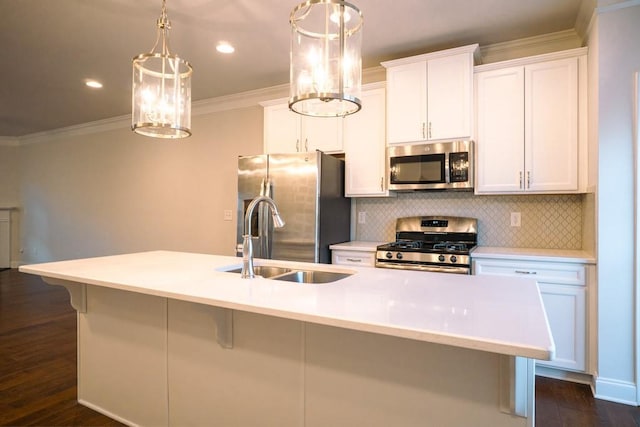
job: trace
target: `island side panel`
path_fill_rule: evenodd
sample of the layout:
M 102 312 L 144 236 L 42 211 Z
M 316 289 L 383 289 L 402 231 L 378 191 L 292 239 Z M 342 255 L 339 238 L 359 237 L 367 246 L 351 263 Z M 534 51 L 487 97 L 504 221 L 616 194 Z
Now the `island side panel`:
M 130 425 L 151 426 L 168 426 L 166 351 L 167 353 L 167 299 L 158 297 L 87 285 L 87 312 L 78 314 L 78 401 L 83 404 Z
M 213 311 L 214 307 L 181 301 L 169 300 L 169 351 L 168 355 L 169 377 L 170 426 L 200 426 L 209 425 L 232 426 L 272 426 L 282 427 L 303 425 L 303 331 L 302 322 L 239 311 L 233 311 L 233 349 L 222 348 L 216 340 L 216 325 Z
M 526 427 L 529 419 L 500 412 L 500 355 L 496 354 L 318 325 L 306 324 L 305 427 L 367 425 L 368 427 L 396 425 L 409 426 L 483 426 Z

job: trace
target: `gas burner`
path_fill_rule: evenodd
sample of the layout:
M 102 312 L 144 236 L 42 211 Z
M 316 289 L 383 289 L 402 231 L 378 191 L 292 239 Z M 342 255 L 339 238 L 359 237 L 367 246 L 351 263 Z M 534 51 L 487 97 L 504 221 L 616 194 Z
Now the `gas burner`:
M 467 250 L 467 246 L 465 243 L 459 242 L 439 242 L 441 243 L 437 243 L 433 244 L 433 249 L 436 250 L 451 251 L 449 252 L 456 251 L 463 251 Z
M 421 241 L 414 241 L 404 240 L 402 241 L 397 241 L 389 243 L 389 247 L 393 249 L 419 249 L 423 246 Z

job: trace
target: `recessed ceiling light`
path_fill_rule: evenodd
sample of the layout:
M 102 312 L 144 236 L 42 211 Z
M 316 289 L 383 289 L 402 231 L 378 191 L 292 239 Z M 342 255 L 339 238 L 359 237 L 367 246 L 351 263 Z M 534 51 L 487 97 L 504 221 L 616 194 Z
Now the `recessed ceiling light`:
M 217 52 L 229 54 L 227 53 L 233 53 L 236 49 L 230 44 L 228 42 L 222 41 L 217 44 L 216 48 Z
M 85 82 L 86 86 L 98 89 L 103 87 L 102 83 L 99 82 L 95 80 L 87 79 Z

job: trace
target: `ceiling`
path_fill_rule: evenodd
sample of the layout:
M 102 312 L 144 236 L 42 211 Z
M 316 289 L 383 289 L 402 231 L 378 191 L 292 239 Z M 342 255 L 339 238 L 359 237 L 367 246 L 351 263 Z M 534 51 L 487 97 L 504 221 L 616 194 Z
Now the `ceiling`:
M 131 61 L 134 56 L 151 50 L 156 38 L 156 19 L 160 16 L 161 0 L 0 0 L 0 137 L 15 137 L 130 114 L 131 110 Z M 300 0 L 167 0 L 168 14 L 172 24 L 170 50 L 193 64 L 192 97 L 194 101 L 289 83 L 289 14 Z M 583 0 L 352 0 L 364 15 L 363 46 L 363 68 L 377 66 L 381 61 L 473 43 L 485 45 L 575 28 Z M 232 55 L 223 55 L 214 50 L 220 40 L 230 41 L 237 49 Z M 90 89 L 83 84 L 86 79 L 97 79 L 105 85 L 101 90 Z

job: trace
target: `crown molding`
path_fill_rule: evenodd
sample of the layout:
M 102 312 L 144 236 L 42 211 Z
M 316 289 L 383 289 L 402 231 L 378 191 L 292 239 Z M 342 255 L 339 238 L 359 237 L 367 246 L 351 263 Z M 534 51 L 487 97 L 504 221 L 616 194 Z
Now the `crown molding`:
M 530 56 L 555 51 L 581 47 L 583 43 L 582 39 L 574 29 L 570 29 L 541 35 L 488 45 L 480 47 L 480 54 L 482 58 L 482 64 L 507 60 L 519 57 Z
M 579 48 L 571 49 L 560 51 L 525 57 L 509 60 L 485 64 L 474 67 L 474 71 L 475 73 L 508 67 L 525 65 L 538 62 L 549 61 L 573 57 L 577 57 L 588 54 L 588 47 L 581 47 Z
M 12 147 L 15 146 L 19 146 L 19 139 L 16 137 L 0 137 L 0 147 L 3 146 L 8 146 Z
M 624 1 L 620 1 L 604 6 L 600 6 L 596 8 L 596 12 L 599 14 L 616 11 L 622 9 L 631 7 L 640 6 L 640 0 L 628 0 Z

